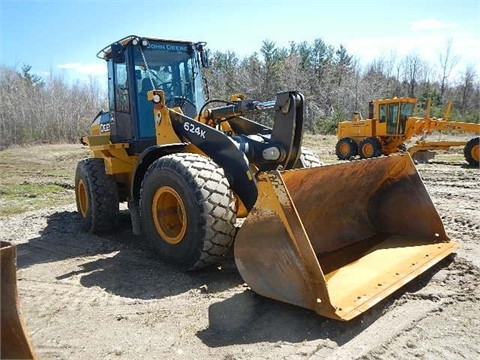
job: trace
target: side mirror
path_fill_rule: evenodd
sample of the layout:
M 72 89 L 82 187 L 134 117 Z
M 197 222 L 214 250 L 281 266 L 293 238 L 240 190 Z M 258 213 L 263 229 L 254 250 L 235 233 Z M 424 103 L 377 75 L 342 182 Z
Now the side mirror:
M 200 52 L 200 56 L 202 65 L 204 68 L 209 68 L 209 60 L 208 51 L 204 50 L 205 51 Z
M 207 42 L 198 42 L 194 44 L 193 47 L 199 54 L 201 63 L 204 68 L 209 68 L 209 56 L 208 52 L 205 47 L 206 43 Z
M 122 44 L 118 43 L 115 43 L 111 45 L 111 53 L 112 61 L 115 63 L 124 63 L 125 61 L 125 57 L 124 48 Z

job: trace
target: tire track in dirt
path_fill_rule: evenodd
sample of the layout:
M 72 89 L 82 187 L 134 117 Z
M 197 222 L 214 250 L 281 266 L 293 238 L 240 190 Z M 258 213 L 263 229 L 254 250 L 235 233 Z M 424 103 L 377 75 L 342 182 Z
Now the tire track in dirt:
M 480 354 L 480 331 L 478 313 L 478 304 L 480 300 L 480 269 L 467 260 L 452 256 L 438 264 L 394 295 L 392 303 L 385 302 L 382 315 L 364 331 L 347 343 L 331 352 L 325 359 L 329 360 L 360 359 L 407 359 L 426 358 L 448 360 L 458 358 L 474 358 L 473 354 Z M 320 357 L 316 354 L 310 358 L 316 360 L 324 359 L 323 353 Z
M 420 299 L 430 300 L 438 304 L 422 317 L 413 322 L 406 328 L 384 343 L 365 354 L 361 359 L 391 359 L 424 358 L 439 359 L 476 358 L 480 353 L 480 345 L 478 341 L 480 337 L 480 321 L 478 317 L 478 304 L 480 300 L 480 269 L 462 258 L 458 258 L 445 269 L 438 272 L 430 281 L 426 287 L 415 293 L 407 293 L 398 302 L 414 302 Z
M 468 167 L 462 164 L 451 162 L 432 162 L 434 163 L 416 165 L 418 170 L 444 224 L 448 236 L 452 239 L 460 242 L 461 246 L 458 251 L 458 255 L 467 259 L 477 266 L 480 266 L 480 169 Z

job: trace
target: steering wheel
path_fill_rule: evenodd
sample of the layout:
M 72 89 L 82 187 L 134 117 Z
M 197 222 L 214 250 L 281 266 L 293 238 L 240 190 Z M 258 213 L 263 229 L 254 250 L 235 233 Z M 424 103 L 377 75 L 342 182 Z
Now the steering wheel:
M 163 82 L 161 85 L 162 90 L 166 93 L 174 95 L 173 94 L 175 93 L 175 89 L 182 89 L 182 85 L 180 82 L 176 81 L 166 81 L 168 82 Z

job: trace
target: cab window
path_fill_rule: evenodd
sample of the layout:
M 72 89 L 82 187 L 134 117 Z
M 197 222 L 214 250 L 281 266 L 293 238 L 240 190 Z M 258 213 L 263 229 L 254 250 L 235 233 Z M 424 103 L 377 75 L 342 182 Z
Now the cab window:
M 396 134 L 397 130 L 397 123 L 399 112 L 399 104 L 389 104 L 388 106 L 387 127 L 387 134 L 391 135 Z
M 125 63 L 114 63 L 115 73 L 115 110 L 121 112 L 130 113 L 129 96 L 129 91 L 127 77 L 127 68 Z
M 384 123 L 386 120 L 386 105 L 383 104 L 379 106 L 379 121 L 380 123 Z

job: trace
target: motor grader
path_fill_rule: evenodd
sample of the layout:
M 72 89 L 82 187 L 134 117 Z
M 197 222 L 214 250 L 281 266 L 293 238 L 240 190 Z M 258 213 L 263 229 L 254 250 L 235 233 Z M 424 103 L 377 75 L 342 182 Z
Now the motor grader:
M 208 66 L 205 43 L 167 40 L 130 35 L 105 47 L 96 55 L 107 62 L 109 109 L 99 113 L 92 123 L 90 135 L 82 137 L 82 143 L 89 147 L 92 157 L 78 162 L 75 183 L 76 202 L 82 229 L 94 233 L 104 233 L 116 230 L 120 201 L 128 204 L 134 234 L 141 234 L 152 243 L 160 259 L 188 272 L 220 262 L 231 246 L 239 273 L 254 292 L 267 297 L 313 310 L 318 314 L 335 319 L 348 320 L 360 314 L 453 252 L 459 246 L 446 235 L 442 222 L 408 154 L 334 165 L 325 165 L 302 145 L 305 100 L 302 94 L 294 91 L 279 92 L 274 100 L 264 101 L 252 100 L 241 94 L 232 95 L 228 100 L 206 100 L 202 85 L 202 68 Z M 274 119 L 272 128 L 248 119 L 246 115 L 269 111 Z
M 423 160 L 430 160 L 435 155 L 429 150 L 448 150 L 452 147 L 463 146 L 465 159 L 471 166 L 479 167 L 480 151 L 480 124 L 453 121 L 449 121 L 449 116 L 451 109 L 451 101 L 447 106 L 443 118 L 436 118 L 430 117 L 430 101 L 428 101 L 424 116 L 420 117 L 414 116 L 415 107 L 417 102 L 415 98 L 402 97 L 397 98 L 374 100 L 369 105 L 369 119 L 360 119 L 359 113 L 355 113 L 351 121 L 339 122 L 337 130 L 338 141 L 336 145 L 336 154 L 341 161 L 353 158 L 358 155 L 362 158 L 371 158 L 407 150 L 406 142 L 417 136 L 421 137 L 408 150 L 414 159 Z M 477 134 L 468 141 L 428 141 L 428 136 L 434 131 L 450 131 Z

